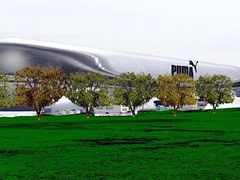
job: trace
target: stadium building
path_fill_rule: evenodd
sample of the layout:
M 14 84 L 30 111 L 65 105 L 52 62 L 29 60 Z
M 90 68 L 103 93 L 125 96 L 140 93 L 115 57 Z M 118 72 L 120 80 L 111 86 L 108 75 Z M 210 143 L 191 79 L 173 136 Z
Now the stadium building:
M 183 73 L 192 76 L 195 80 L 200 76 L 206 75 L 221 74 L 228 76 L 234 81 L 234 89 L 236 97 L 240 97 L 240 68 L 226 65 L 221 65 L 204 62 L 196 60 L 172 58 L 168 57 L 134 54 L 110 51 L 94 48 L 88 48 L 69 45 L 20 39 L 6 39 L 0 41 L 0 71 L 6 73 L 11 78 L 14 73 L 27 66 L 34 66 L 38 65 L 44 67 L 50 66 L 63 68 L 62 69 L 64 73 L 83 72 L 98 72 L 109 77 L 114 77 L 123 72 L 132 72 L 141 73 L 139 72 L 150 73 L 155 78 L 160 74 L 170 74 Z M 13 89 L 14 82 L 9 82 L 10 89 Z M 67 100 L 63 103 L 70 104 Z M 71 108 L 66 106 L 61 107 L 64 109 L 64 107 Z M 116 109 L 115 107 L 110 109 Z

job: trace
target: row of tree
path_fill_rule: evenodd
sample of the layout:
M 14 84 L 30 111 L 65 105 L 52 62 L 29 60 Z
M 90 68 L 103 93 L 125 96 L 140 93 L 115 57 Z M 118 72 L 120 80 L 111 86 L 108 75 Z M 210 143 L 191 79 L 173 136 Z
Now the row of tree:
M 45 68 L 37 66 L 35 67 L 27 67 L 14 74 L 14 80 L 16 83 L 16 88 L 13 95 L 13 98 L 11 99 L 7 89 L 7 77 L 2 74 L 1 76 L 0 97 L 0 106 L 4 107 L 12 103 L 13 105 L 22 106 L 27 106 L 33 108 L 36 112 L 39 120 L 41 117 L 41 113 L 44 108 L 58 101 L 62 96 L 66 96 L 75 104 L 85 108 L 87 114 L 92 113 L 95 107 L 106 106 L 112 104 L 128 106 L 134 116 L 137 107 L 147 102 L 154 96 L 160 99 L 163 105 L 173 107 L 175 116 L 177 111 L 185 105 L 191 105 L 196 104 L 197 100 L 200 99 L 212 105 L 214 110 L 216 109 L 219 104 L 226 103 L 230 103 L 233 101 L 232 88 L 232 83 L 231 79 L 223 75 L 204 76 L 195 81 L 190 76 L 183 74 L 177 74 L 173 76 L 167 75 L 160 75 L 156 80 L 149 74 L 128 72 L 120 74 L 115 78 L 111 79 L 99 73 L 92 72 L 84 73 L 75 73 L 68 76 L 62 73 L 61 68 L 53 68 L 49 67 Z

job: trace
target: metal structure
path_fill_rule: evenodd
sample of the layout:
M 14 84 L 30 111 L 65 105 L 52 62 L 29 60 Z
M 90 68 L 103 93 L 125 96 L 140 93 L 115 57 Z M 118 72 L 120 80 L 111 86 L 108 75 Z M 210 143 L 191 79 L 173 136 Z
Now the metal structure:
M 13 89 L 13 80 L 11 77 L 17 71 L 27 66 L 34 66 L 38 65 L 44 67 L 50 66 L 53 67 L 60 67 L 65 73 L 84 72 L 98 72 L 112 78 L 123 72 L 132 72 L 141 73 L 139 72 L 150 73 L 155 78 L 160 74 L 171 74 L 182 73 L 190 75 L 195 79 L 203 75 L 222 74 L 231 78 L 235 82 L 234 87 L 236 96 L 240 96 L 240 68 L 232 66 L 215 64 L 201 61 L 200 60 L 182 59 L 158 56 L 117 52 L 110 51 L 94 48 L 88 48 L 69 45 L 45 42 L 19 39 L 7 39 L 3 40 L 0 40 L 0 70 L 10 76 L 11 80 L 9 83 L 10 89 Z

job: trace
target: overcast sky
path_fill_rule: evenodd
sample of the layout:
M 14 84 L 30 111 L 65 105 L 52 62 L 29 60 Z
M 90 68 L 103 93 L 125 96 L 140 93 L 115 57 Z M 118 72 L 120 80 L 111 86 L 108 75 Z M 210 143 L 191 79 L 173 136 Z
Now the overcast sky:
M 164 56 L 183 58 L 226 64 L 236 65 L 240 66 L 240 0 L 126 0 L 0 0 L 0 38 L 6 38 L 10 37 L 49 41 L 76 45 L 131 52 L 138 52 L 146 54 L 156 54 Z

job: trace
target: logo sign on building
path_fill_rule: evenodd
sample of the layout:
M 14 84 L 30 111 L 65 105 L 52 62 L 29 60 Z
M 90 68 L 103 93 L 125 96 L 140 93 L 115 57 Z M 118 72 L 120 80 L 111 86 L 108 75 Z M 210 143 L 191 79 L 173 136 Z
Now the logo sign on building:
M 186 74 L 192 77 L 192 78 L 194 77 L 194 73 L 197 73 L 198 71 L 197 67 L 198 63 L 198 60 L 195 64 L 191 59 L 189 62 L 189 65 L 188 66 L 176 65 L 171 65 L 171 73 L 172 75 L 179 74 Z

